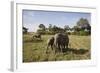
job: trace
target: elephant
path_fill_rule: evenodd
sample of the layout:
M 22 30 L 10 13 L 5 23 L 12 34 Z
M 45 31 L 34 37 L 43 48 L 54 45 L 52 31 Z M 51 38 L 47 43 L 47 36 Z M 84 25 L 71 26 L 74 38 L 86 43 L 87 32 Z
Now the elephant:
M 58 49 L 61 53 L 63 50 L 63 49 L 68 48 L 69 40 L 68 34 L 62 33 L 58 33 L 54 35 L 54 45 L 56 49 L 55 48 L 56 52 Z
M 49 48 L 51 45 L 52 50 L 53 50 L 54 38 L 55 37 L 50 37 L 47 42 L 47 48 L 46 53 Z
M 33 35 L 33 38 L 37 38 L 41 39 L 41 34 L 37 34 Z

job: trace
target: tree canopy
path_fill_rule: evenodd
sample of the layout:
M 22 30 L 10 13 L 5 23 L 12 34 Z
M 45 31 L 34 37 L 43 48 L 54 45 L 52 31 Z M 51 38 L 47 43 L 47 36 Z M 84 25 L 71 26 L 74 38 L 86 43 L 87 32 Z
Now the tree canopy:
M 39 27 L 41 29 L 45 31 L 46 28 L 44 24 L 40 24 Z
M 84 30 L 85 29 L 86 29 L 90 30 L 91 28 L 91 27 L 87 19 L 81 18 L 80 19 L 77 23 L 77 27 Z

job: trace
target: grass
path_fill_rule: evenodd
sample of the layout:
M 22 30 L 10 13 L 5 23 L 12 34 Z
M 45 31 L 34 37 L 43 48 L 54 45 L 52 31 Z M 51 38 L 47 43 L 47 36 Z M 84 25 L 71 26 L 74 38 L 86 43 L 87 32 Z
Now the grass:
M 66 52 L 62 53 L 56 53 L 55 55 L 54 50 L 53 52 L 50 48 L 49 51 L 47 54 L 45 53 L 46 51 L 47 42 L 48 38 L 52 37 L 54 35 L 44 35 L 42 36 L 42 40 L 38 39 L 39 38 L 35 39 L 32 39 L 32 34 L 24 34 L 23 37 L 23 62 L 35 62 L 50 61 L 55 61 L 70 60 L 86 60 L 91 58 L 90 50 L 91 48 L 91 37 L 89 36 L 81 36 L 71 35 L 69 36 L 70 44 L 69 49 L 66 49 Z

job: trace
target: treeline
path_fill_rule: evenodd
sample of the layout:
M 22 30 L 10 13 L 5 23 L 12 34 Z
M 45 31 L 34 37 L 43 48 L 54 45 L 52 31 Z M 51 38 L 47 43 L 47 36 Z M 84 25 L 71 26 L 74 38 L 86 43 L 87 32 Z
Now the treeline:
M 49 24 L 48 28 L 47 26 L 46 28 L 45 24 L 41 24 L 37 27 L 39 27 L 39 29 L 37 29 L 37 33 L 44 34 L 54 35 L 55 34 L 61 32 L 68 33 L 70 35 L 90 35 L 91 33 L 91 27 L 88 20 L 83 18 L 81 18 L 77 21 L 76 25 L 71 28 L 71 27 L 68 26 L 70 25 L 66 25 L 62 28 L 55 25 Z
M 91 27 L 87 19 L 81 18 L 76 24 L 76 26 L 74 26 L 71 28 L 67 25 L 66 25 L 62 28 L 55 25 L 49 24 L 49 26 L 47 29 L 44 24 L 40 24 L 39 26 L 39 30 L 38 28 L 37 33 L 43 34 L 47 34 L 52 35 L 56 33 L 62 32 L 67 33 L 70 35 L 90 35 L 91 33 Z

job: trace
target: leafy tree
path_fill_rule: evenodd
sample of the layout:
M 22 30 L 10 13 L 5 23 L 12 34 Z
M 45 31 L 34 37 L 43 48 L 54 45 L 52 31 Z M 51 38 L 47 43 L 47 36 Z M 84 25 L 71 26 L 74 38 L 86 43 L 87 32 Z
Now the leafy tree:
M 79 29 L 78 26 L 74 26 L 72 29 L 75 31 L 78 31 L 76 32 L 80 31 L 80 27 Z
M 55 24 L 52 28 L 52 31 L 56 33 L 60 32 L 64 32 L 64 29 L 60 27 L 57 27 Z
M 58 28 L 55 24 L 52 29 L 52 31 L 56 32 L 58 29 Z
M 81 18 L 77 23 L 78 28 L 82 29 L 83 31 L 85 29 L 90 30 L 91 28 L 91 27 L 87 19 Z
M 52 31 L 52 24 L 49 24 L 49 28 L 48 26 L 49 31 Z
M 64 29 L 66 31 L 70 30 L 70 28 L 67 24 L 66 26 L 65 24 Z
M 23 33 L 27 33 L 28 32 L 28 28 L 24 27 L 23 28 Z
M 44 24 L 40 24 L 39 26 L 40 30 L 41 28 L 44 32 L 46 28 Z

